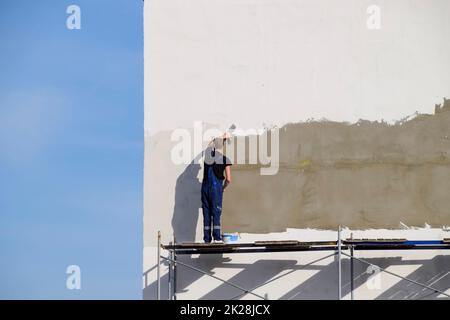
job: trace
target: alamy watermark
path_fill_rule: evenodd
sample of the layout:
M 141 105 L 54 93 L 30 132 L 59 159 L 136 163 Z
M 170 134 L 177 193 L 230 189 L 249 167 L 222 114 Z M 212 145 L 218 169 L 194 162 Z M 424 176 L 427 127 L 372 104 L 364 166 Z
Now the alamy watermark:
M 69 265 L 66 269 L 66 273 L 69 275 L 66 280 L 66 288 L 70 290 L 80 290 L 81 288 L 81 268 L 77 265 Z
M 238 128 L 234 125 L 224 131 L 217 128 L 209 128 L 205 130 L 202 121 L 195 121 L 192 130 L 180 128 L 172 131 L 171 140 L 176 143 L 171 150 L 171 160 L 175 165 L 184 164 L 199 163 L 200 161 L 221 163 L 223 160 L 222 154 L 234 164 L 244 164 L 255 165 L 259 167 L 261 175 L 273 175 L 277 173 L 279 168 L 279 128 L 249 129 Z M 207 149 L 213 149 L 221 151 L 213 158 L 204 155 L 208 155 Z
M 66 27 L 70 30 L 77 29 L 81 29 L 81 10 L 79 6 L 77 5 L 72 5 L 74 4 L 67 6 L 66 13 L 70 15 L 66 18 Z
M 377 30 L 381 29 L 381 8 L 377 5 L 371 5 L 367 8 L 366 13 L 369 15 L 366 22 L 366 25 L 369 30 Z
M 366 283 L 368 289 L 371 290 L 377 290 L 381 289 L 381 270 L 378 266 L 374 265 L 367 266 L 366 273 L 370 275 Z

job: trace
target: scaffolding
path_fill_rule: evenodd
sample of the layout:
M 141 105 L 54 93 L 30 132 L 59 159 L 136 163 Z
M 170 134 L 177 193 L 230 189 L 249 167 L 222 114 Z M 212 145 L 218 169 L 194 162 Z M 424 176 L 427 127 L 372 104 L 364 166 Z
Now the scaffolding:
M 450 239 L 436 240 L 379 239 L 341 239 L 341 226 L 337 231 L 337 241 L 316 241 L 302 242 L 294 240 L 274 241 L 257 241 L 253 243 L 215 243 L 211 244 L 197 243 L 186 243 L 162 245 L 161 240 L 161 235 L 158 231 L 157 250 L 157 299 L 161 300 L 161 274 L 160 270 L 162 261 L 166 261 L 168 265 L 168 294 L 169 300 L 177 300 L 177 274 L 178 266 L 185 267 L 220 281 L 243 292 L 234 298 L 247 294 L 263 300 L 268 300 L 267 294 L 263 296 L 254 292 L 257 287 L 252 289 L 244 288 L 237 284 L 221 278 L 199 268 L 177 260 L 177 255 L 210 254 L 266 253 L 281 252 L 324 251 L 332 251 L 334 252 L 308 264 L 312 264 L 333 256 L 337 256 L 338 271 L 337 276 L 338 280 L 337 299 L 342 300 L 342 255 L 350 259 L 350 292 L 351 300 L 354 300 L 354 261 L 377 268 L 381 271 L 421 287 L 450 298 L 449 294 L 430 286 L 392 272 L 355 256 L 354 251 L 379 250 L 437 250 L 450 249 Z M 161 255 L 161 248 L 169 252 L 167 257 Z

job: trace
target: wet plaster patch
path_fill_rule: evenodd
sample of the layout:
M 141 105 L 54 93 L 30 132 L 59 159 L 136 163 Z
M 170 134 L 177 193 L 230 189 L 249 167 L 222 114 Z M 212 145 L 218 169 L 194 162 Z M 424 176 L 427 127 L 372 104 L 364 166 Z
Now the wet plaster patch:
M 291 228 L 305 228 L 334 229 L 339 225 L 357 229 L 382 228 L 398 228 L 400 222 L 414 226 L 422 226 L 426 223 L 437 227 L 450 224 L 450 100 L 445 100 L 444 105 L 437 105 L 435 115 L 418 115 L 413 119 L 395 124 L 380 122 L 359 121 L 353 124 L 323 121 L 288 124 L 280 128 L 280 167 L 278 173 L 272 176 L 261 175 L 259 165 L 237 164 L 233 166 L 233 182 L 224 194 L 223 215 L 223 231 L 256 233 L 279 232 Z

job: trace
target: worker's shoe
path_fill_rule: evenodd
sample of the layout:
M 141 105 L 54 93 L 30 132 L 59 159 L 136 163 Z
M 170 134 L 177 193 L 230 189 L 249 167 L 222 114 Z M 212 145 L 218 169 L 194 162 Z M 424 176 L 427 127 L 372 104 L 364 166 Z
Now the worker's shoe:
M 224 243 L 223 240 L 214 240 L 214 243 L 217 244 L 223 244 Z

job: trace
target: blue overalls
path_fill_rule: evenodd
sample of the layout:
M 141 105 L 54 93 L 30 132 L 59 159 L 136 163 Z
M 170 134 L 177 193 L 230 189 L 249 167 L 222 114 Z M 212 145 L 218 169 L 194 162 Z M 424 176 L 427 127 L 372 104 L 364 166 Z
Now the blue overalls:
M 220 220 L 222 208 L 223 185 L 223 181 L 217 178 L 213 171 L 213 167 L 211 164 L 207 169 L 207 174 L 204 178 L 202 184 L 201 197 L 203 213 L 204 229 L 204 236 L 203 240 L 207 243 L 211 243 L 211 229 L 214 240 L 218 241 L 221 240 L 221 233 Z

